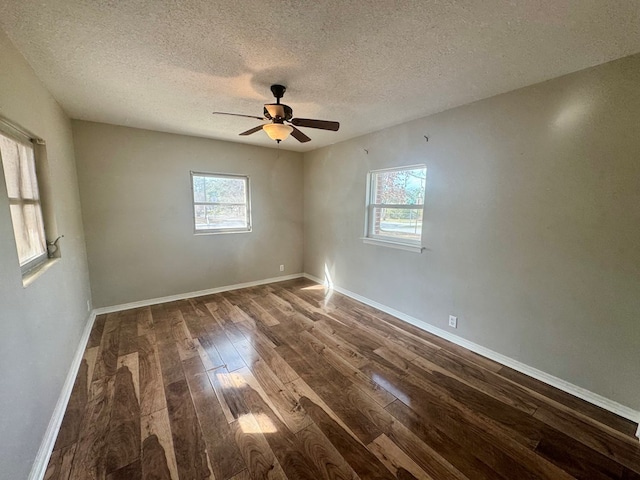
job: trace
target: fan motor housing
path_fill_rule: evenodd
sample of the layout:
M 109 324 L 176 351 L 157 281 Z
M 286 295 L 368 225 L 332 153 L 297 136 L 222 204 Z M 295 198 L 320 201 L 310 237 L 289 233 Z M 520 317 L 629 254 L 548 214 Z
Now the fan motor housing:
M 265 117 L 268 119 L 280 119 L 288 121 L 292 119 L 293 115 L 293 111 L 288 105 L 275 103 L 265 104 L 263 112 Z

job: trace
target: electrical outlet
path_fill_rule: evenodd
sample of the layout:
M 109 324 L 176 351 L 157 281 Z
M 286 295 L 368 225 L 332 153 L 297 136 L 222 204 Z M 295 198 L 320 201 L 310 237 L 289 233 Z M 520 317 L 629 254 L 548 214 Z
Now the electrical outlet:
M 90 301 L 91 300 L 87 300 L 87 311 L 90 311 L 91 310 Z
M 457 328 L 457 317 L 452 315 L 449 315 L 449 327 L 456 328 Z
M 284 265 L 280 265 L 279 269 L 280 269 L 281 272 L 284 272 L 285 271 L 285 267 Z

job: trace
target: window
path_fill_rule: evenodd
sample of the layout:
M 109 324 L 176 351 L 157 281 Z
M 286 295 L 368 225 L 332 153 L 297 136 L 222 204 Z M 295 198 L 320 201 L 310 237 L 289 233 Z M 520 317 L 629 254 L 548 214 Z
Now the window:
M 201 173 L 191 172 L 192 182 L 194 213 L 194 223 L 195 233 L 226 233 L 251 231 L 249 180 L 247 176 Z
M 12 135 L 4 130 L 9 130 L 6 125 L 2 124 L 0 130 L 0 156 L 9 200 L 10 212 L 18 253 L 19 262 L 23 275 L 30 270 L 44 262 L 47 258 L 47 248 L 40 196 L 37 179 L 34 146 L 30 139 L 21 135 Z
M 410 250 L 422 251 L 421 243 L 426 176 L 426 165 L 416 165 L 407 167 L 370 171 L 368 181 L 367 211 L 365 240 L 367 243 L 386 244 L 392 246 L 406 247 Z

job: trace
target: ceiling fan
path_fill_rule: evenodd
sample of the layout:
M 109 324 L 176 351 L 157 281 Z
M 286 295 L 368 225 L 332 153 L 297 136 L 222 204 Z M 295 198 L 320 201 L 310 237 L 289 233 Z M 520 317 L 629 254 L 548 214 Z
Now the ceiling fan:
M 276 99 L 276 103 L 265 104 L 263 110 L 263 117 L 240 114 L 221 112 L 213 112 L 213 114 L 230 115 L 271 121 L 271 123 L 263 124 L 241 133 L 238 135 L 247 136 L 259 131 L 264 130 L 271 139 L 279 143 L 290 135 L 300 142 L 305 143 L 312 140 L 296 127 L 306 127 L 334 131 L 338 131 L 340 125 L 339 122 L 312 119 L 298 118 L 293 118 L 293 110 L 287 105 L 281 104 L 280 100 L 284 95 L 286 87 L 282 85 L 275 84 L 271 86 L 271 91 Z

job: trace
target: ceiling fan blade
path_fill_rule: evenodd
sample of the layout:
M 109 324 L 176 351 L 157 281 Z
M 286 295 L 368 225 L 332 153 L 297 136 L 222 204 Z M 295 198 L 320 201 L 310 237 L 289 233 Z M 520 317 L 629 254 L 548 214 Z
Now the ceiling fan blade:
M 264 117 L 253 116 L 249 115 L 240 114 L 223 112 L 211 112 L 214 114 L 235 116 L 242 117 L 250 118 L 260 120 L 264 120 Z
M 337 131 L 340 126 L 339 122 L 321 120 L 311 119 L 298 118 L 294 118 L 289 122 L 296 126 L 306 127 L 326 130 Z
M 309 142 L 311 139 L 306 135 L 295 127 L 292 127 L 293 129 L 291 133 L 291 137 L 292 136 L 300 142 L 303 143 Z
M 246 131 L 239 134 L 241 136 L 247 136 L 262 130 L 264 125 L 260 125 L 258 126 Z

